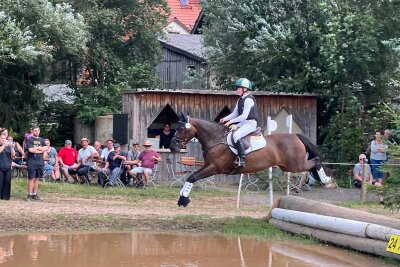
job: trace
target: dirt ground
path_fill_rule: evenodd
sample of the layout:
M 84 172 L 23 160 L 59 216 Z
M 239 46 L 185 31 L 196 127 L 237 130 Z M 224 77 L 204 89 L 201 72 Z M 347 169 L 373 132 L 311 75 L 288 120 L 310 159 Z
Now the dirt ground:
M 104 199 L 92 199 L 71 197 L 61 194 L 50 193 L 42 195 L 43 201 L 30 202 L 20 199 L 12 199 L 8 201 L 0 201 L 0 220 L 2 224 L 0 232 L 28 231 L 37 230 L 43 231 L 62 230 L 119 230 L 124 229 L 128 230 L 137 229 L 169 229 L 177 226 L 177 218 L 187 218 L 180 227 L 189 228 L 196 223 L 199 230 L 218 228 L 217 222 L 214 226 L 210 221 L 241 216 L 256 218 L 262 218 L 266 216 L 269 210 L 268 204 L 270 196 L 264 191 L 244 191 L 241 196 L 239 209 L 236 208 L 236 194 L 227 197 L 197 198 L 192 197 L 189 206 L 185 208 L 177 206 L 176 200 L 144 200 L 133 203 L 128 201 L 125 197 L 111 197 Z M 348 201 L 358 201 L 360 192 L 358 189 L 327 189 L 316 187 L 302 193 L 291 193 L 294 195 L 323 202 L 336 203 Z M 399 213 L 392 213 L 376 203 L 376 205 L 367 205 L 363 210 L 370 211 L 392 217 L 400 218 Z M 218 187 L 218 190 L 237 192 L 237 188 L 233 186 Z M 368 200 L 378 203 L 378 196 L 368 193 Z M 201 219 L 193 218 L 207 218 L 207 222 L 202 226 Z M 275 198 L 283 193 L 275 192 Z

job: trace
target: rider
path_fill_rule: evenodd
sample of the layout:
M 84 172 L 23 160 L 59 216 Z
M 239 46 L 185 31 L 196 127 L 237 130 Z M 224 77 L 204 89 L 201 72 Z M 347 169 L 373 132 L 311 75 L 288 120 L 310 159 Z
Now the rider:
M 233 137 L 238 154 L 238 158 L 235 164 L 239 167 L 245 167 L 245 150 L 241 138 L 247 135 L 256 130 L 257 127 L 258 113 L 256 102 L 254 96 L 250 92 L 252 89 L 252 83 L 248 79 L 244 78 L 239 78 L 235 83 L 236 88 L 237 88 L 236 92 L 240 97 L 237 102 L 235 108 L 232 113 L 225 117 L 220 120 L 220 123 L 225 123 L 226 127 L 234 123 L 238 123 L 237 125 L 238 129 L 233 133 Z

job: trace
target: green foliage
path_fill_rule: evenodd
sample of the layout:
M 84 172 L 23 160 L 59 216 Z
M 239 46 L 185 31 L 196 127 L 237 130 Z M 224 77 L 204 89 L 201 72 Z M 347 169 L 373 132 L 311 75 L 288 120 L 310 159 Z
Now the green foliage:
M 84 17 L 89 29 L 91 39 L 88 43 L 83 61 L 75 64 L 78 76 L 82 74 L 81 69 L 88 70 L 87 83 L 80 85 L 75 90 L 77 114 L 82 121 L 88 123 L 94 123 L 95 117 L 104 113 L 121 111 L 122 103 L 121 91 L 129 88 L 155 88 L 159 82 L 155 73 L 155 67 L 160 57 L 160 46 L 157 38 L 166 22 L 168 13 L 166 3 L 160 0 L 140 1 L 105 1 L 91 0 L 84 2 L 80 1 L 71 0 L 67 1 Z M 75 85 L 77 80 L 72 80 L 71 84 Z
M 88 39 L 87 29 L 82 17 L 76 14 L 70 6 L 66 4 L 53 5 L 47 0 L 2 0 L 0 4 L 0 109 L 0 123 L 2 127 L 12 128 L 16 131 L 22 133 L 36 116 L 42 107 L 43 95 L 36 85 L 43 80 L 42 71 L 45 65 L 52 60 L 62 59 L 66 57 L 79 57 L 84 50 L 85 44 Z

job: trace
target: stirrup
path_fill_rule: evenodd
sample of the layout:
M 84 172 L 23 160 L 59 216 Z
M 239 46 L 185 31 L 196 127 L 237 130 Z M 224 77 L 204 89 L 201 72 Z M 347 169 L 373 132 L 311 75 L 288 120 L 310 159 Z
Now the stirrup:
M 235 161 L 234 163 L 236 166 L 236 168 L 243 167 L 245 167 L 246 163 L 244 159 L 242 159 L 238 156 Z

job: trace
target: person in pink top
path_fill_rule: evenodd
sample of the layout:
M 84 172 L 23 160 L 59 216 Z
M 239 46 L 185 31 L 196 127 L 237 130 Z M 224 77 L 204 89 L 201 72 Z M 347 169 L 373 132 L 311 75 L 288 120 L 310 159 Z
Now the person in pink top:
M 132 176 L 136 176 L 138 174 L 143 174 L 145 178 L 145 187 L 148 188 L 149 184 L 149 178 L 153 171 L 153 169 L 156 163 L 162 160 L 158 153 L 151 148 L 151 142 L 147 139 L 142 146 L 146 149 L 145 150 L 141 152 L 138 158 L 131 163 L 135 164 L 140 162 L 140 167 L 135 167 L 132 171 L 131 169 L 130 173 Z
M 63 173 L 66 178 L 67 182 L 69 180 L 68 177 L 70 177 L 69 172 L 69 171 L 72 172 L 72 168 L 76 163 L 77 158 L 78 156 L 78 152 L 73 148 L 72 147 L 72 141 L 70 140 L 66 140 L 65 143 L 64 147 L 62 147 L 58 153 L 59 164 L 62 168 Z M 76 183 L 77 182 L 77 178 L 75 174 L 74 176 L 70 175 Z

